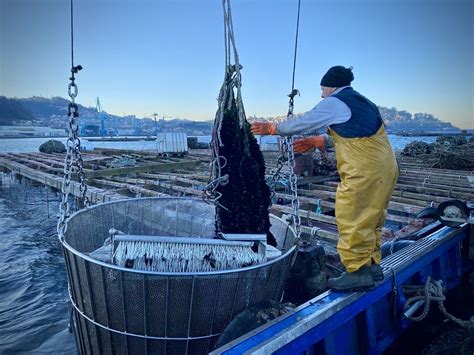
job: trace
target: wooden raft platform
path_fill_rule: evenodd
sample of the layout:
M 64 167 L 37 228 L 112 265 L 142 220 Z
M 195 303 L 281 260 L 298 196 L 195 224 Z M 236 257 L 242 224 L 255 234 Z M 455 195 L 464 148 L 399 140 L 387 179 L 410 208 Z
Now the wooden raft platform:
M 88 188 L 87 192 L 89 200 L 94 204 L 108 201 L 145 196 L 201 196 L 209 178 L 210 150 L 193 150 L 183 158 L 158 156 L 155 152 L 134 151 L 111 149 L 97 149 L 92 152 L 83 152 L 84 167 Z M 414 158 L 399 157 L 400 176 L 390 202 L 386 226 L 383 231 L 385 240 L 402 237 L 419 230 L 432 221 L 432 219 L 417 218 L 418 213 L 428 207 L 435 207 L 443 201 L 453 199 L 474 200 L 474 172 L 434 169 L 425 166 Z M 317 176 L 298 178 L 300 207 L 299 211 L 302 218 L 302 232 L 332 244 L 337 243 L 337 230 L 334 214 L 336 189 L 338 182 L 338 177 Z M 1 153 L 0 158 L 0 169 L 58 190 L 63 186 L 64 154 L 26 153 Z M 281 216 L 292 212 L 290 195 L 281 188 L 275 193 L 279 201 L 272 206 L 272 213 Z M 276 154 L 264 152 L 268 173 L 275 169 Z M 71 181 L 70 194 L 80 197 L 79 182 Z

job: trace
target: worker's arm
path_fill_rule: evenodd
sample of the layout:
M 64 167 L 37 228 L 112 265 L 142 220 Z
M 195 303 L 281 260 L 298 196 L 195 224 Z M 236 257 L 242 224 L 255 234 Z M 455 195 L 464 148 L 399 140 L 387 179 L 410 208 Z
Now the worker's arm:
M 308 137 L 294 140 L 294 149 L 295 153 L 303 153 L 312 150 L 314 147 L 320 150 L 324 150 L 328 148 L 333 147 L 333 142 L 331 137 L 327 134 L 320 135 Z
M 289 136 L 311 131 L 334 124 L 343 123 L 349 120 L 351 116 L 351 112 L 348 106 L 336 97 L 326 97 L 311 110 L 298 117 L 281 122 L 276 127 L 276 134 L 284 136 Z
M 326 97 L 311 110 L 298 117 L 293 118 L 282 122 L 278 124 L 265 122 L 254 122 L 251 127 L 252 133 L 258 135 L 276 135 L 289 136 L 306 132 L 313 131 L 320 128 L 334 124 L 343 123 L 349 120 L 351 116 L 351 112 L 348 106 L 336 97 Z

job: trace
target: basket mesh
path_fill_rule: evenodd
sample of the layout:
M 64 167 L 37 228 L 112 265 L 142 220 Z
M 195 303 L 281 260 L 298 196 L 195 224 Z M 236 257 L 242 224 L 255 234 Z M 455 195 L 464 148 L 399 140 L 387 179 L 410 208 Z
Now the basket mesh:
M 140 235 L 165 235 L 182 237 L 209 238 L 214 237 L 214 207 L 198 199 L 186 198 L 145 198 L 106 203 L 83 210 L 73 215 L 68 221 L 63 244 L 71 291 L 71 299 L 75 308 L 75 330 L 76 340 L 82 353 L 138 353 L 142 354 L 164 353 L 208 353 L 220 334 L 232 318 L 249 306 L 268 300 L 278 300 L 281 295 L 282 287 L 296 249 L 294 232 L 281 219 L 271 216 L 272 232 L 277 239 L 282 255 L 274 260 L 255 266 L 233 270 L 214 272 L 178 273 L 149 272 L 127 269 L 93 259 L 87 255 L 102 246 L 110 228 L 114 228 L 127 234 Z

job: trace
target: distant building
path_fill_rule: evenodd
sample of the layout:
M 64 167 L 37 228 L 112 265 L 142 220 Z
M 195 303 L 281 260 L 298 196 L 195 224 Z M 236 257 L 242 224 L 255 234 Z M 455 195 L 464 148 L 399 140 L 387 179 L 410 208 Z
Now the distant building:
M 100 135 L 100 127 L 99 125 L 95 125 L 89 124 L 87 125 L 81 126 L 80 132 L 82 136 L 96 136 Z
M 133 129 L 120 129 L 119 128 L 117 136 L 118 135 L 119 136 L 130 136 L 135 135 L 135 130 Z
M 0 137 L 62 137 L 66 136 L 66 131 L 63 129 L 59 129 L 41 126 L 0 126 Z

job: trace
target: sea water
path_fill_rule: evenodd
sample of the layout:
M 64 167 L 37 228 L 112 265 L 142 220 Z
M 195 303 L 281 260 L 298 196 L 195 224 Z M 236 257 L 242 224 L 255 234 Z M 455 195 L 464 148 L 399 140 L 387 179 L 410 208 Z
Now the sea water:
M 81 138 L 81 146 L 84 146 L 88 150 L 92 150 L 95 148 L 110 148 L 132 150 L 152 150 L 157 149 L 157 142 L 155 141 L 144 140 L 127 142 L 127 141 L 114 142 L 102 141 L 89 141 L 88 138 Z M 40 138 L 12 138 L 0 139 L 0 152 L 24 153 L 29 152 L 38 152 L 39 146 L 51 138 L 43 137 Z M 389 139 L 394 149 L 399 150 L 403 149 L 405 145 L 413 141 L 423 141 L 429 143 L 436 141 L 436 137 L 428 136 L 420 136 L 406 137 L 389 134 Z M 276 142 L 277 136 L 265 136 L 257 139 L 262 143 L 269 143 Z M 209 143 L 211 139 L 211 136 L 199 136 L 198 139 L 199 142 Z M 53 138 L 65 144 L 67 139 L 65 138 Z
M 10 174 L 0 173 L 0 345 L 0 354 L 73 354 L 77 353 L 73 336 L 68 330 L 69 312 L 66 270 L 61 248 L 56 233 L 57 214 L 59 210 L 60 196 L 43 187 L 33 186 L 24 179 L 22 184 Z

